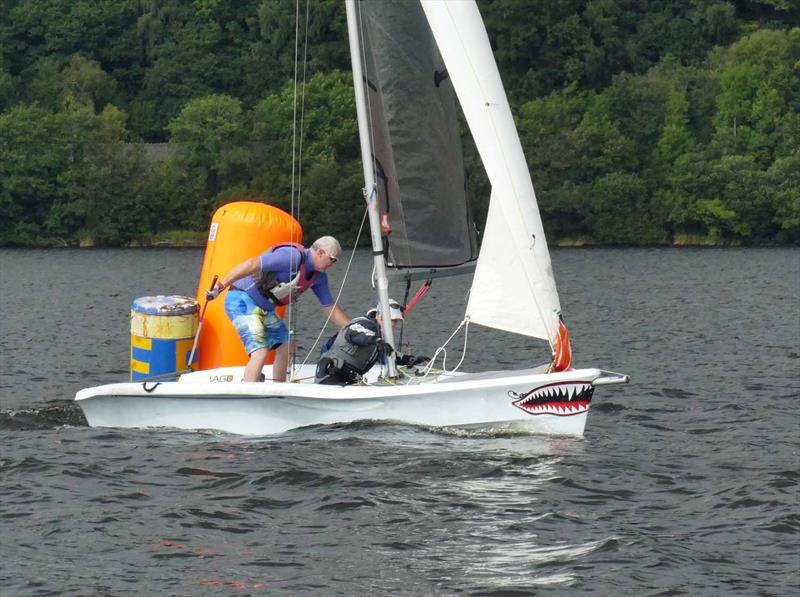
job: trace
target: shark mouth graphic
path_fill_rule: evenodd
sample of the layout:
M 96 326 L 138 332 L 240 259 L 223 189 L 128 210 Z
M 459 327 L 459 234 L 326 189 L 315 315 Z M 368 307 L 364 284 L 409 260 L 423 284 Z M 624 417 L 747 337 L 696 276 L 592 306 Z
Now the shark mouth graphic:
M 578 381 L 576 382 L 561 382 L 538 387 L 522 394 L 512 391 L 508 391 L 509 397 L 516 399 L 511 403 L 517 407 L 532 415 L 539 415 L 544 414 L 560 416 L 572 416 L 584 413 L 588 411 L 594 389 L 591 383 Z

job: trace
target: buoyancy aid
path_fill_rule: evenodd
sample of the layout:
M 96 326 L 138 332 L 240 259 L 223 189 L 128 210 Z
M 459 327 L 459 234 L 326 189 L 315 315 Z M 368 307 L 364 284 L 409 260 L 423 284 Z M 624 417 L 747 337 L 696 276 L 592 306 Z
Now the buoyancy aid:
M 292 247 L 300 252 L 300 265 L 296 276 L 288 282 L 278 282 L 277 272 L 259 272 L 253 276 L 254 285 L 257 290 L 276 305 L 289 305 L 294 298 L 311 288 L 316 279 L 318 272 L 313 271 L 307 279 L 307 273 L 305 247 L 299 243 L 282 243 L 269 248 L 270 253 L 281 247 Z
M 354 319 L 338 332 L 332 345 L 322 358 L 327 359 L 325 373 L 334 375 L 348 381 L 354 381 L 356 375 L 363 375 L 373 366 L 378 357 L 378 348 L 375 342 L 363 345 L 357 344 L 347 339 L 349 334 L 362 334 L 367 337 L 374 337 L 376 341 L 380 338 L 380 330 L 375 320 L 367 317 L 363 316 Z M 318 381 L 321 376 L 318 369 Z

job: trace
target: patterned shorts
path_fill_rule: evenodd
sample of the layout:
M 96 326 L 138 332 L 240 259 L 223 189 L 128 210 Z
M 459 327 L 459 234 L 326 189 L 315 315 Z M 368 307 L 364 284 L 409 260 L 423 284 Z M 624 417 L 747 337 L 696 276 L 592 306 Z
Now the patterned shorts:
M 265 310 L 255 304 L 251 298 L 246 292 L 235 290 L 229 290 L 225 298 L 225 309 L 239 336 L 248 355 L 259 349 L 265 348 L 274 349 L 288 341 L 288 332 L 283 322 L 273 310 Z

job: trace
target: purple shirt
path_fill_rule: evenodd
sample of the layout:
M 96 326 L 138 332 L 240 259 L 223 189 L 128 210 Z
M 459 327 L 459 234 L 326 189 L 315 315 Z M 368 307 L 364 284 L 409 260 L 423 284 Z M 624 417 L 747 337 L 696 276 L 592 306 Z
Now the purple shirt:
M 296 248 L 289 246 L 283 246 L 273 250 L 267 250 L 259 256 L 260 262 L 260 271 L 265 272 L 274 272 L 277 276 L 279 282 L 284 283 L 289 282 L 292 277 L 292 271 L 296 274 L 300 266 L 300 253 Z M 275 304 L 266 297 L 256 288 L 253 276 L 247 276 L 235 282 L 233 286 L 246 291 L 256 304 L 263 309 L 271 311 L 275 309 Z M 335 303 L 330 291 L 326 272 L 317 272 L 316 278 L 311 288 L 322 306 L 327 307 Z M 308 276 L 314 272 L 310 249 L 304 249 L 305 257 L 304 263 Z

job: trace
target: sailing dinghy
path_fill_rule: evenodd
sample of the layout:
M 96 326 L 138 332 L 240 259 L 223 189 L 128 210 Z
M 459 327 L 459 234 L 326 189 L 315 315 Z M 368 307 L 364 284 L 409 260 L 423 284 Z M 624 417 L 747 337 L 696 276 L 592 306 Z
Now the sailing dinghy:
M 156 427 L 217 430 L 246 435 L 276 434 L 300 427 L 370 420 L 420 425 L 582 436 L 595 387 L 628 382 L 628 376 L 595 368 L 572 369 L 569 337 L 560 317 L 561 308 L 532 182 L 484 25 L 474 0 L 364 1 L 346 0 L 346 6 L 367 205 L 371 231 L 378 302 L 384 324 L 384 338 L 394 345 L 389 313 L 389 276 L 411 280 L 420 271 L 475 268 L 462 326 L 475 324 L 548 341 L 552 361 L 531 369 L 469 373 L 435 370 L 435 358 L 428 367 L 406 370 L 394 366 L 393 359 L 359 385 L 335 386 L 313 384 L 313 365 L 303 365 L 291 372 L 294 383 L 241 383 L 243 366 L 184 373 L 177 381 L 128 382 L 83 389 L 75 397 L 91 426 L 139 428 Z M 491 184 L 491 199 L 479 254 L 475 262 L 477 241 L 466 202 L 463 167 L 454 96 L 460 104 Z M 271 366 L 266 366 L 265 377 L 271 379 Z

